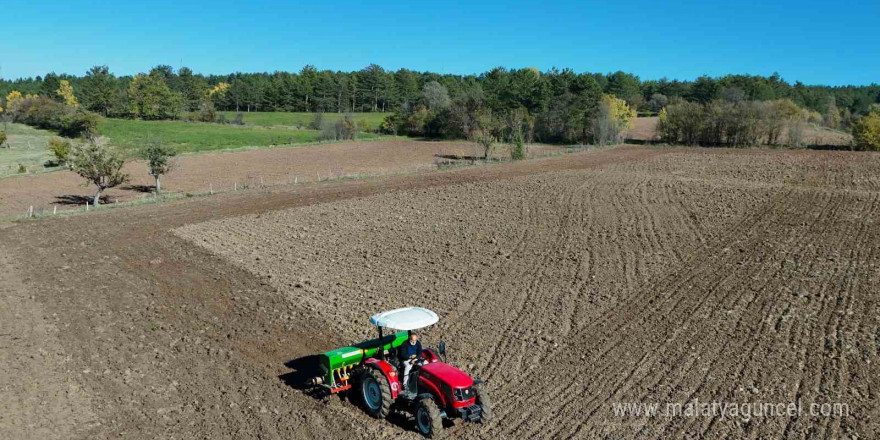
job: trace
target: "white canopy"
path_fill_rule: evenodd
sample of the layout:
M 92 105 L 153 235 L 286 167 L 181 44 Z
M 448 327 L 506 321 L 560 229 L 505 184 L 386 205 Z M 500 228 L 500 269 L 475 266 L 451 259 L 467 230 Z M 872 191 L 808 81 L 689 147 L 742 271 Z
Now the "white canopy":
M 405 307 L 376 314 L 370 318 L 370 322 L 376 326 L 389 328 L 397 330 L 413 330 L 429 326 L 435 324 L 439 319 L 438 315 L 432 311 L 421 307 Z

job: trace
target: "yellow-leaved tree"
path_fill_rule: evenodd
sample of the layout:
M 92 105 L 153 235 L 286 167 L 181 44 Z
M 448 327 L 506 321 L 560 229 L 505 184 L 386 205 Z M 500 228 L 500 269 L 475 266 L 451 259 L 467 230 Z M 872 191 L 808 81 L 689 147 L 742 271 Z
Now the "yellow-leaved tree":
M 7 110 L 11 113 L 15 113 L 18 107 L 25 98 L 23 96 L 19 91 L 14 90 L 7 94 L 6 101 L 6 106 Z
M 65 104 L 75 107 L 78 106 L 78 102 L 74 94 L 72 85 L 66 80 L 61 80 L 58 90 L 56 92 L 58 96 L 62 98 Z
M 862 117 L 856 121 L 852 128 L 854 142 L 857 149 L 862 150 L 876 151 L 880 150 L 880 110 L 873 110 L 867 115 Z
M 220 95 L 221 97 L 224 92 L 229 88 L 229 84 L 224 82 L 220 82 L 217 86 L 208 91 L 208 96 L 213 97 L 215 97 L 215 95 Z
M 593 134 L 594 142 L 599 145 L 609 145 L 622 143 L 625 131 L 632 127 L 632 122 L 637 115 L 635 110 L 629 107 L 625 101 L 614 96 L 615 95 L 604 94 L 599 103 L 599 107 L 597 116 L 593 121 Z

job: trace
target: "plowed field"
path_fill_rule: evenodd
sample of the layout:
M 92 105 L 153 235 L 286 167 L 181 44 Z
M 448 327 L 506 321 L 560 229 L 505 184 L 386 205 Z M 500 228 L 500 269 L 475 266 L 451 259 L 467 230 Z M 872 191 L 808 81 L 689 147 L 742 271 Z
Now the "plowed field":
M 376 311 L 408 305 L 426 306 L 441 314 L 440 324 L 422 335 L 427 345 L 445 339 L 451 362 L 486 380 L 496 414 L 489 424 L 457 424 L 444 430 L 450 438 L 880 438 L 880 319 L 877 305 L 880 283 L 880 155 L 839 152 L 750 151 L 627 147 L 542 160 L 427 174 L 242 193 L 17 225 L 0 231 L 20 284 L 32 289 L 30 298 L 58 329 L 57 345 L 69 358 L 55 378 L 81 383 L 90 409 L 87 435 L 94 437 L 181 438 L 418 438 L 411 420 L 400 416 L 380 423 L 339 398 L 318 399 L 285 384 L 286 362 L 370 336 L 367 318 Z M 691 402 L 800 404 L 798 415 L 665 415 L 666 405 Z M 622 406 L 659 403 L 660 415 L 622 414 Z M 811 414 L 811 404 L 846 404 L 847 415 Z

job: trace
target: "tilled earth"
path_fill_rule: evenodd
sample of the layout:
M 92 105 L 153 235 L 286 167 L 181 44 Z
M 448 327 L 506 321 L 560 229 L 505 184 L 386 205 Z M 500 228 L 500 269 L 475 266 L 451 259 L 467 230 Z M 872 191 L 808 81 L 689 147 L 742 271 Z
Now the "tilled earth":
M 163 179 L 163 190 L 178 194 L 232 191 L 236 189 L 313 182 L 320 180 L 412 173 L 435 169 L 438 162 L 450 161 L 446 157 L 474 157 L 483 153 L 475 143 L 456 141 L 421 141 L 402 139 L 383 139 L 370 141 L 353 141 L 293 147 L 265 148 L 247 151 L 228 151 L 183 155 L 173 160 L 174 169 Z M 11 176 L 0 179 L 0 221 L 25 215 L 32 207 L 36 214 L 48 214 L 57 211 L 83 209 L 85 203 L 94 195 L 95 187 L 85 184 L 85 180 L 72 171 L 59 171 L 45 173 Z M 106 201 L 113 203 L 137 201 L 152 197 L 153 180 L 144 161 L 128 161 L 123 170 L 130 175 L 131 182 L 105 191 Z M 563 152 L 564 148 L 550 145 L 534 144 L 529 147 L 529 156 L 542 157 Z M 506 147 L 498 147 L 493 157 L 510 157 Z
M 296 371 L 284 362 L 357 341 L 372 333 L 366 318 L 379 310 L 418 304 L 439 312 L 442 322 L 423 336 L 427 344 L 446 340 L 451 362 L 488 381 L 497 417 L 486 425 L 461 424 L 445 429 L 449 437 L 490 438 L 875 438 L 880 436 L 878 287 L 880 235 L 880 155 L 837 152 L 748 151 L 627 147 L 534 161 L 411 176 L 284 188 L 15 225 L 0 231 L 1 242 L 11 256 L 3 285 L 19 294 L 15 307 L 26 308 L 50 325 L 51 358 L 31 357 L 34 347 L 15 338 L 3 346 L 11 365 L 36 367 L 10 383 L 78 384 L 77 392 L 57 396 L 59 408 L 82 406 L 84 412 L 64 415 L 58 424 L 60 437 L 215 438 L 418 438 L 406 416 L 379 423 L 339 398 L 317 398 L 287 384 Z M 694 401 L 736 403 L 803 403 L 804 413 L 792 417 L 624 416 L 614 411 L 618 403 L 686 403 Z M 28 438 L 46 417 L 35 402 L 22 402 L 13 420 L 0 419 L 0 429 Z M 846 403 L 850 415 L 825 417 L 808 414 L 810 403 Z

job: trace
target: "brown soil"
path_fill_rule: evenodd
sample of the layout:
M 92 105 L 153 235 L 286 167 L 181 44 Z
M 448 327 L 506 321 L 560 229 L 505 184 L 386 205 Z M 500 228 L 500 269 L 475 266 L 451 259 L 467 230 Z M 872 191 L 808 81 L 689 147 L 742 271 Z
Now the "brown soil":
M 446 339 L 452 362 L 487 380 L 495 406 L 496 419 L 485 425 L 461 424 L 445 429 L 450 438 L 878 438 L 880 337 L 876 292 L 880 286 L 880 191 L 880 155 L 837 152 L 622 148 L 539 160 L 418 175 L 276 188 L 18 224 L 0 230 L 0 246 L 11 256 L 20 284 L 3 278 L 0 283 L 17 293 L 26 288 L 43 317 L 55 319 L 58 343 L 69 365 L 66 374 L 83 388 L 98 424 L 78 424 L 71 437 L 202 438 L 418 438 L 405 416 L 380 423 L 339 398 L 317 399 L 287 384 L 299 373 L 284 362 L 353 342 L 369 333 L 368 315 L 399 305 L 424 305 L 441 313 L 441 323 L 423 336 L 428 343 Z M 692 401 L 847 403 L 848 417 L 723 418 L 719 417 L 619 417 L 611 404 L 626 402 L 686 403 Z M 3 358 L 39 370 L 55 368 L 16 349 Z M 0 438 L 28 438 L 21 425 L 3 426 Z M 47 376 L 46 382 L 57 383 L 64 377 Z M 76 420 L 92 420 L 84 411 Z
M 436 168 L 435 163 L 450 161 L 445 156 L 453 157 L 457 156 L 474 157 L 483 153 L 475 144 L 467 142 L 434 142 L 403 140 L 378 140 L 315 145 L 299 147 L 197 154 L 182 156 L 175 161 L 177 168 L 163 179 L 163 189 L 179 193 L 198 193 L 213 190 L 219 192 L 245 187 L 309 182 L 344 177 L 418 172 Z M 94 194 L 94 187 L 86 185 L 83 179 L 71 171 L 12 176 L 0 180 L 0 219 L 25 215 L 32 205 L 36 213 L 81 208 Z M 106 192 L 109 201 L 126 202 L 150 197 L 154 182 L 143 162 L 131 162 L 124 169 L 131 177 L 131 182 Z M 561 147 L 537 144 L 530 146 L 530 156 L 540 157 L 564 151 Z M 509 154 L 503 145 L 494 152 L 498 158 Z

